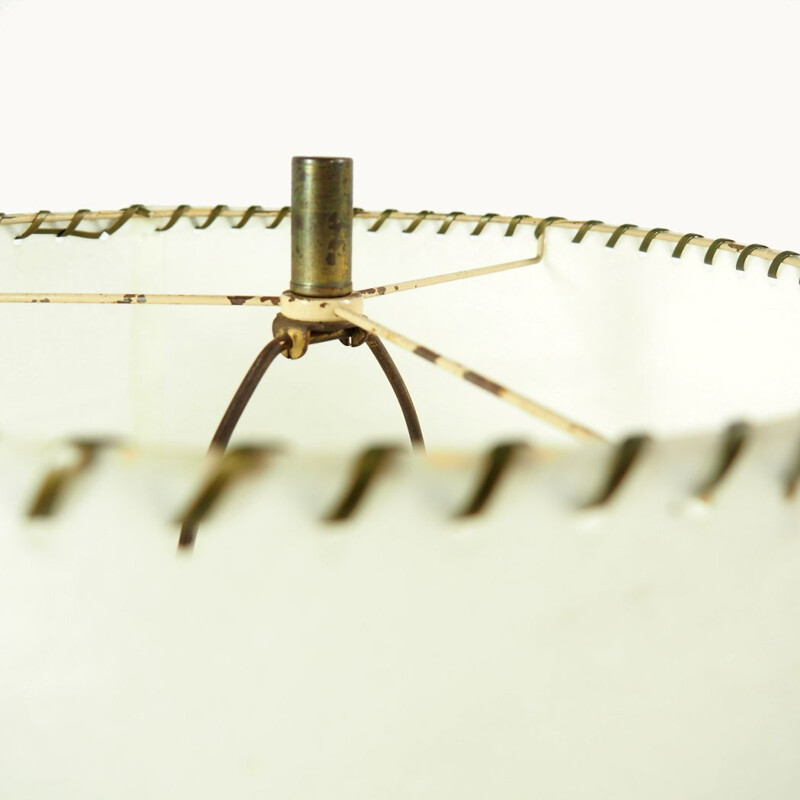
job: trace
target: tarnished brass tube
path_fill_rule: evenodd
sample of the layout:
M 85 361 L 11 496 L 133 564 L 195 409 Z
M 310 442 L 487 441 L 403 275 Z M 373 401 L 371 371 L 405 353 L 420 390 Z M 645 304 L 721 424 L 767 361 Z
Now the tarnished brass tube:
M 337 297 L 349 294 L 352 290 L 352 230 L 353 210 L 352 187 L 353 163 L 350 158 L 306 157 L 294 157 L 292 161 L 292 191 L 291 224 L 292 253 L 291 258 L 291 290 L 297 294 L 314 297 Z

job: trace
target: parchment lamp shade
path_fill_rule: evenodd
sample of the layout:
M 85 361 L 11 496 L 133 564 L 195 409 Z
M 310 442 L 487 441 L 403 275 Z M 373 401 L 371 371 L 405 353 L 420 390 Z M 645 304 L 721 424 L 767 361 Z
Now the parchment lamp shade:
M 246 408 L 226 456 L 205 456 L 208 440 L 242 376 L 270 338 L 276 309 L 256 299 L 279 295 L 288 285 L 291 215 L 286 211 L 219 207 L 12 215 L 0 220 L 0 285 L 5 296 L 50 295 L 51 302 L 0 304 L 2 438 L 0 442 L 0 794 L 12 798 L 489 798 L 794 798 L 800 785 L 800 544 L 796 490 L 800 468 L 799 257 L 699 236 L 545 217 L 355 211 L 352 278 L 357 290 L 543 256 L 537 263 L 415 290 L 365 296 L 361 315 L 600 434 L 606 442 L 581 441 L 387 340 L 419 414 L 428 452 L 412 452 L 390 387 L 366 347 L 314 346 L 299 360 L 276 359 Z M 180 524 L 191 507 L 201 520 L 193 548 L 176 554 Z M 220 296 L 218 305 L 159 305 L 142 299 L 164 295 Z M 59 303 L 62 294 L 120 295 L 121 303 Z

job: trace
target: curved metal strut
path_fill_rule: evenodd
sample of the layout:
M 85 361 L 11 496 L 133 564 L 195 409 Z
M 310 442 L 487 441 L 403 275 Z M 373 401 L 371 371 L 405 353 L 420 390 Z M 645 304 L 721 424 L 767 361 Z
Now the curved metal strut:
M 209 446 L 209 454 L 219 454 L 224 453 L 242 414 L 267 370 L 278 355 L 289 351 L 292 346 L 292 340 L 288 333 L 281 333 L 268 343 L 257 356 L 231 400 L 216 430 Z M 364 339 L 394 391 L 404 417 L 412 447 L 424 451 L 424 442 L 420 424 L 413 402 L 403 379 L 394 362 L 381 341 L 373 335 L 367 335 Z M 199 520 L 196 514 L 187 513 L 181 525 L 179 549 L 187 549 L 193 547 L 199 527 Z M 322 332 L 316 339 L 312 336 L 310 343 L 332 340 Z M 341 338 L 346 344 L 345 336 L 349 337 L 352 331 L 343 331 Z

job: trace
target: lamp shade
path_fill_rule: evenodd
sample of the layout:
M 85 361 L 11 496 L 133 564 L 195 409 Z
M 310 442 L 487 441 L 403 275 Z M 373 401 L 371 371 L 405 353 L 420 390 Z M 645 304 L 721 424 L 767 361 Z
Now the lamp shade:
M 205 453 L 208 440 L 242 376 L 269 339 L 293 255 L 290 210 L 134 206 L 119 212 L 11 215 L 0 220 L 0 295 L 1 384 L 3 437 L 0 441 L 0 633 L 0 784 L 8 797 L 239 797 L 597 798 L 794 797 L 800 780 L 800 643 L 800 545 L 796 491 L 800 473 L 799 256 L 712 237 L 559 218 L 355 209 L 352 236 L 352 279 L 362 305 L 345 312 L 387 343 L 416 406 L 428 451 L 412 451 L 391 389 L 367 348 L 326 342 L 298 359 L 276 359 L 248 404 L 227 452 Z M 187 515 L 198 525 L 193 548 L 175 553 Z M 516 265 L 437 283 L 431 277 Z

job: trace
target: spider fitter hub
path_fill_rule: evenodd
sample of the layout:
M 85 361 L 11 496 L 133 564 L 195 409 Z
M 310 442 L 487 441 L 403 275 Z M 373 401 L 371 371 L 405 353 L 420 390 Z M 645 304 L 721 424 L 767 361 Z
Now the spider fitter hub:
M 342 321 L 334 312 L 334 304 L 343 305 L 360 314 L 362 309 L 362 297 L 352 294 L 353 161 L 348 158 L 312 157 L 294 157 L 292 163 L 291 242 L 291 275 L 290 290 L 282 294 L 280 301 L 280 311 L 273 324 L 273 335 L 287 335 L 292 345 L 283 352 L 285 356 L 292 359 L 302 357 L 312 342 L 339 339 L 350 345 L 361 344 L 365 338 L 360 330 Z
M 244 410 L 270 365 L 281 353 L 289 359 L 298 359 L 306 353 L 311 344 L 337 340 L 350 347 L 365 344 L 378 363 L 390 385 L 400 406 L 412 446 L 424 451 L 424 440 L 413 402 L 401 375 L 381 340 L 385 338 L 446 371 L 574 435 L 597 440 L 601 438 L 592 431 L 476 372 L 375 322 L 361 312 L 364 298 L 457 280 L 539 263 L 543 256 L 543 235 L 536 255 L 530 258 L 354 292 L 352 288 L 352 243 L 353 221 L 352 187 L 353 161 L 347 158 L 295 157 L 292 162 L 291 249 L 291 288 L 279 298 L 266 298 L 281 307 L 273 325 L 274 338 L 258 354 L 226 409 L 210 444 L 210 451 L 220 453 L 225 451 Z M 191 547 L 197 534 L 197 516 L 188 514 L 181 527 L 180 547 Z

